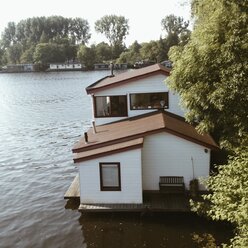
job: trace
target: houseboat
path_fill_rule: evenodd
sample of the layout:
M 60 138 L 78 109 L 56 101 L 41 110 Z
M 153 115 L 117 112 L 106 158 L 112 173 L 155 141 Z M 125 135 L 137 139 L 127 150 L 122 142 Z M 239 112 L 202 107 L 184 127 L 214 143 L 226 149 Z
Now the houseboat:
M 80 71 L 85 69 L 85 65 L 80 63 L 51 63 L 49 66 L 48 70 L 46 71 Z
M 11 64 L 4 67 L 3 68 L 3 72 L 15 73 L 24 72 L 31 72 L 35 71 L 35 67 L 34 64 Z
M 92 100 L 92 109 L 93 119 L 92 126 L 73 147 L 74 161 L 78 168 L 79 173 L 64 198 L 70 198 L 73 186 L 76 196 L 80 198 L 80 211 L 142 211 L 146 209 L 154 211 L 189 211 L 185 196 L 185 192 L 190 189 L 190 181 L 209 176 L 211 150 L 218 149 L 217 145 L 209 134 L 199 134 L 193 125 L 188 124 L 184 118 L 185 110 L 180 107 L 178 95 L 169 89 L 166 83 L 166 78 L 170 75 L 170 70 L 160 64 L 156 64 L 139 69 L 105 77 L 90 85 L 85 89 Z M 204 186 L 200 184 L 198 189 L 205 190 Z

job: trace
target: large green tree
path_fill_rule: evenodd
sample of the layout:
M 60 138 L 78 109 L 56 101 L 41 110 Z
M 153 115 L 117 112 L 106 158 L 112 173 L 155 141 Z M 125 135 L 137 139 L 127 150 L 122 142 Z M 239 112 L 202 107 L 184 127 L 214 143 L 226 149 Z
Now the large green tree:
M 127 20 L 124 16 L 110 15 L 105 15 L 100 19 L 95 22 L 95 31 L 105 35 L 109 42 L 113 50 L 112 52 L 113 54 L 113 58 L 117 58 L 124 50 L 125 47 L 124 42 L 125 39 L 128 34 L 129 30 L 128 19 Z
M 248 146 L 244 146 L 237 150 L 234 155 L 229 158 L 227 165 L 218 166 L 219 173 L 208 178 L 206 182 L 205 181 L 207 187 L 212 193 L 204 196 L 204 199 L 211 205 L 207 205 L 202 203 L 194 203 L 194 210 L 202 212 L 214 220 L 223 220 L 231 222 L 236 226 L 235 237 L 231 241 L 230 247 L 248 247 Z
M 45 64 L 58 62 L 62 62 L 63 63 L 66 59 L 65 50 L 64 52 L 63 46 L 51 43 L 40 43 L 36 46 L 33 58 L 36 63 Z
M 135 64 L 136 61 L 140 61 L 142 59 L 141 57 L 140 50 L 142 46 L 136 41 L 131 45 L 129 46 L 128 50 L 122 53 L 121 54 L 117 62 L 118 63 L 126 63 Z
M 94 65 L 95 62 L 96 64 L 96 50 L 95 45 L 90 46 L 92 47 L 88 47 L 85 45 L 81 45 L 78 51 L 77 56 L 77 57 L 81 63 L 82 63 L 89 69 L 93 69 Z
M 194 0 L 192 4 L 193 14 L 195 21 L 194 28 L 189 43 L 183 47 L 177 47 L 170 50 L 170 57 L 174 66 L 169 81 L 170 87 L 178 92 L 182 100 L 182 105 L 188 109 L 187 120 L 193 122 L 197 122 L 197 127 L 200 132 L 208 131 L 214 133 L 216 138 L 218 138 L 222 146 L 229 147 L 238 146 L 246 139 L 248 131 L 248 49 L 248 2 L 235 0 Z
M 7 63 L 19 62 L 21 56 L 21 61 L 31 61 L 34 56 L 31 52 L 36 50 L 30 48 L 33 48 L 39 44 L 50 43 L 59 45 L 63 45 L 64 51 L 67 60 L 72 60 L 76 58 L 77 48 L 78 44 L 83 44 L 87 43 L 90 38 L 89 27 L 88 21 L 81 18 L 67 18 L 60 16 L 51 16 L 49 17 L 37 17 L 29 18 L 22 20 L 16 24 L 13 22 L 8 23 L 8 24 L 1 36 L 1 48 L 3 49 L 5 57 L 8 59 Z M 20 56 L 17 56 L 17 46 L 22 48 Z

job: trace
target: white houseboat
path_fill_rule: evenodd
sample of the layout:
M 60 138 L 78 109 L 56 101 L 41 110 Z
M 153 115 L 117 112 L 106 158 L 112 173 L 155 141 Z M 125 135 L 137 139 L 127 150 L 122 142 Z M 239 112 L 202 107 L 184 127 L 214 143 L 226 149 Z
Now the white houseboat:
M 158 64 L 104 78 L 87 87 L 86 91 L 92 97 L 93 124 L 91 129 L 73 146 L 74 160 L 79 170 L 79 194 L 81 204 L 79 208 L 82 211 L 88 211 L 92 209 L 98 211 L 138 211 L 149 207 L 144 195 L 146 193 L 174 192 L 188 190 L 191 180 L 209 176 L 211 149 L 219 148 L 209 134 L 200 135 L 193 126 L 184 121 L 184 110 L 180 108 L 178 95 L 170 90 L 164 80 L 169 76 L 170 70 Z M 204 186 L 199 184 L 200 190 L 204 190 Z
M 49 71 L 79 71 L 85 69 L 85 66 L 83 64 L 79 63 L 51 63 L 49 66 L 48 72 Z

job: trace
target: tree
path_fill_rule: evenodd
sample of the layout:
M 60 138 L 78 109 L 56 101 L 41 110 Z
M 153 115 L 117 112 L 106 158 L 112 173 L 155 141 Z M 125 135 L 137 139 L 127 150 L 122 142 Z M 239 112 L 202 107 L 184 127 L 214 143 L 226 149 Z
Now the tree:
M 7 26 L 2 34 L 2 39 L 1 37 L 2 41 L 1 42 L 4 48 L 6 48 L 14 44 L 15 44 L 16 40 L 15 34 L 16 32 L 16 26 L 14 22 L 9 22 L 7 25 Z
M 96 61 L 97 63 L 101 63 L 111 60 L 111 48 L 107 43 L 103 42 L 100 43 L 95 46 L 96 57 Z
M 123 51 L 125 47 L 124 42 L 125 39 L 128 34 L 129 29 L 128 20 L 123 16 L 109 15 L 105 15 L 100 19 L 95 22 L 95 31 L 105 35 L 113 49 L 113 58 L 117 58 Z
M 186 116 L 187 120 L 191 122 L 197 122 L 197 129 L 201 132 L 207 131 L 212 132 L 224 148 L 239 146 L 246 139 L 248 131 L 248 85 L 247 81 L 248 75 L 248 64 L 247 60 L 248 54 L 248 5 L 247 1 L 204 0 L 201 1 L 195 0 L 192 6 L 195 23 L 194 28 L 189 43 L 184 47 L 174 47 L 170 53 L 170 58 L 173 63 L 173 68 L 169 81 L 170 87 L 178 92 L 181 98 L 183 106 L 187 108 L 188 112 Z
M 85 46 L 87 45 L 81 45 L 79 48 L 77 55 L 78 58 L 81 63 L 85 64 L 85 66 L 89 69 L 93 69 L 95 61 L 96 61 L 96 57 L 95 46 L 93 45 L 90 47 Z
M 188 30 L 189 22 L 190 21 L 183 21 L 185 20 L 181 17 L 178 17 L 172 14 L 171 14 L 162 19 L 161 24 L 163 29 L 166 30 L 168 36 L 170 35 L 174 35 L 178 37 L 179 37 L 181 33 L 182 33 L 186 30 Z
M 141 57 L 140 50 L 142 46 L 136 41 L 134 41 L 134 42 L 128 49 L 128 50 L 122 53 L 121 54 L 117 62 L 120 63 L 125 63 L 134 64 L 136 62 L 141 60 Z
M 22 46 L 19 44 L 13 44 L 12 47 L 11 45 L 7 51 L 7 57 L 8 63 L 13 64 L 21 63 L 20 62 L 20 60 L 22 52 Z
M 203 198 L 211 204 L 207 207 L 201 203 L 194 203 L 194 210 L 202 212 L 206 214 L 214 220 L 224 220 L 228 221 L 232 223 L 236 226 L 236 235 L 231 241 L 230 247 L 248 247 L 248 177 L 248 146 L 245 146 L 236 151 L 234 155 L 230 157 L 227 165 L 223 165 L 218 167 L 219 173 L 208 178 L 209 179 L 205 182 L 208 189 L 214 193 L 206 195 Z
M 34 60 L 36 63 L 45 64 L 51 63 L 62 62 L 63 63 L 66 59 L 64 51 L 63 46 L 55 44 L 49 43 L 40 43 L 36 46 L 34 54 Z
M 55 49 L 48 57 L 53 60 L 57 57 L 60 61 L 65 53 L 67 60 L 71 60 L 75 59 L 77 51 L 77 44 L 86 44 L 90 38 L 89 25 L 87 21 L 81 18 L 65 18 L 61 16 L 52 16 L 48 17 L 35 17 L 22 20 L 16 24 L 14 22 L 10 22 L 2 34 L 1 39 L 1 48 L 7 51 L 4 54 L 8 55 L 10 61 L 19 61 L 21 56 L 21 61 L 31 61 L 34 54 L 30 53 L 35 50 L 30 47 L 36 47 L 39 43 L 44 44 L 52 43 L 55 44 Z M 17 47 L 22 47 L 21 55 L 17 57 L 17 51 Z M 38 50 L 42 48 L 43 52 L 46 50 L 44 46 L 39 46 Z M 58 50 L 61 50 L 61 55 L 55 54 Z M 36 54 L 37 60 L 40 55 Z M 47 49 L 50 45 L 46 45 Z M 64 48 L 64 52 L 60 49 Z
M 20 58 L 20 62 L 23 63 L 33 63 L 34 59 L 33 60 L 33 55 L 35 51 L 35 46 L 32 46 L 24 52 L 22 54 Z
M 151 41 L 147 43 L 143 43 L 141 49 L 140 48 L 140 53 L 143 59 L 146 60 L 155 61 L 153 62 L 158 62 L 159 52 L 160 54 L 158 43 L 157 41 Z

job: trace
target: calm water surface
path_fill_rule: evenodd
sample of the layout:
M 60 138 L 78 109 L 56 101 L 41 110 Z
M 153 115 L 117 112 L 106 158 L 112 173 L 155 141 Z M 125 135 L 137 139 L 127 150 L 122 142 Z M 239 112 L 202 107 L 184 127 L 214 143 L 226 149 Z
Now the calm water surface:
M 63 196 L 77 172 L 77 167 L 73 164 L 71 149 L 82 133 L 87 130 L 91 123 L 91 110 L 90 99 L 85 92 L 85 87 L 107 74 L 106 70 L 101 72 L 70 72 L 50 73 L 0 74 L 0 193 L 0 247 L 84 247 L 106 248 L 153 247 L 197 247 L 192 240 L 193 233 L 201 234 L 210 232 L 218 242 L 227 241 L 231 234 L 231 229 L 222 224 L 211 223 L 203 219 L 189 215 L 167 214 L 141 217 L 133 214 L 82 215 L 75 209 L 75 203 L 64 201 Z

